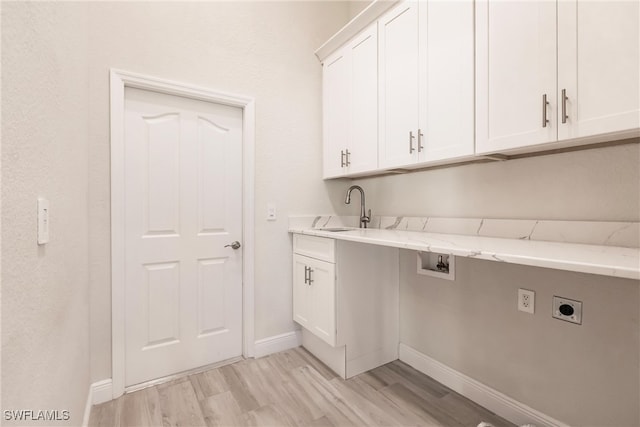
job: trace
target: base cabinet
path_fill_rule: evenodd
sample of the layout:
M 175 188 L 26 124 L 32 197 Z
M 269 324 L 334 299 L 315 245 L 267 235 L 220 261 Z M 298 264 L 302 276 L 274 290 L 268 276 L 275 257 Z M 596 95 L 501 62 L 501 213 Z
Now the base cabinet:
M 348 378 L 397 359 L 399 338 L 399 301 L 398 266 L 399 254 L 397 248 L 381 247 L 310 236 L 294 235 L 293 274 L 293 318 L 303 329 L 303 346 L 331 368 L 343 378 Z M 299 252 L 309 253 L 310 246 L 331 250 L 333 254 L 315 252 L 320 259 L 303 255 Z

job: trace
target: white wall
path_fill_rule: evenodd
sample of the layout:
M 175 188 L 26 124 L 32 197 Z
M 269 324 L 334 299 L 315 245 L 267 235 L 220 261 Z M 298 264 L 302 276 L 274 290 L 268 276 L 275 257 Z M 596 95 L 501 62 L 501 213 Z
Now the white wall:
M 90 240 L 92 381 L 111 377 L 110 281 L 109 102 L 108 71 L 112 67 L 256 97 L 256 209 L 255 332 L 258 339 L 293 331 L 295 326 L 291 319 L 291 272 L 290 239 L 287 233 L 287 215 L 329 213 L 346 210 L 342 200 L 346 183 L 333 181 L 325 183 L 321 179 L 321 66 L 312 53 L 348 20 L 348 4 L 341 2 L 262 2 L 134 3 L 115 2 L 111 3 L 91 3 L 89 7 L 90 83 L 91 98 L 89 151 L 90 157 Z M 267 202 L 277 203 L 278 218 L 277 222 L 265 222 Z
M 71 418 L 66 424 L 79 425 L 82 421 L 89 383 L 88 198 L 88 129 L 87 6 L 81 3 L 2 3 L 2 243 L 2 399 L 3 409 L 69 410 Z M 36 242 L 36 199 L 43 196 L 50 200 L 50 243 L 40 248 Z M 3 417 L 3 425 L 12 425 Z

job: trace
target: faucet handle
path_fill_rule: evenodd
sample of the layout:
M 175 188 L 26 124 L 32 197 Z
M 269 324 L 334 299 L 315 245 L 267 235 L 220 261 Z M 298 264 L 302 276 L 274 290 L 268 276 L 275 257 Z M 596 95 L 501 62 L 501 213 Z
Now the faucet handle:
M 367 224 L 371 221 L 371 209 L 368 210 L 368 215 L 364 216 L 361 219 L 362 224 L 363 222 L 364 228 L 367 228 Z

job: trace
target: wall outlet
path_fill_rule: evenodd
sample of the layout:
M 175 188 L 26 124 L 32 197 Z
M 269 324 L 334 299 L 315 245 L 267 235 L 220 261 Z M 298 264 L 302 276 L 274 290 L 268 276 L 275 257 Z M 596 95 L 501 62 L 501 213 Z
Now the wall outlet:
M 553 306 L 552 317 L 561 320 L 577 324 L 582 324 L 582 302 L 561 297 L 555 296 L 553 298 Z
M 533 291 L 522 289 L 518 289 L 518 310 L 524 312 L 531 313 L 529 314 L 534 314 L 535 308 L 535 292 Z

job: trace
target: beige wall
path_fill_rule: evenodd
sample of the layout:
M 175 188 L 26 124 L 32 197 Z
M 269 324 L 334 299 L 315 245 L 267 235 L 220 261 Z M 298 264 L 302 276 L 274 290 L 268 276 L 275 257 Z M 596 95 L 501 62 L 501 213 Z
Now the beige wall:
M 468 259 L 457 259 L 455 283 L 416 275 L 415 253 L 406 250 L 401 257 L 401 339 L 403 343 L 523 403 L 571 425 L 614 426 L 639 425 L 640 330 L 638 322 L 640 307 L 639 282 L 635 281 Z M 365 190 L 374 214 L 391 215 L 577 220 L 640 221 L 640 145 L 635 144 L 411 173 L 406 175 L 369 178 L 356 180 Z M 551 318 L 551 299 L 553 294 L 584 301 L 584 325 L 578 326 Z M 536 291 L 536 312 L 533 316 L 516 311 L 518 287 Z
M 401 341 L 423 353 L 535 409 L 573 426 L 640 426 L 638 410 L 639 393 L 639 330 L 638 307 L 640 286 L 637 281 L 462 258 L 456 260 L 456 282 L 416 275 L 415 251 L 401 251 Z M 551 318 L 551 303 L 553 294 L 583 301 L 583 325 L 576 325 Z M 535 315 L 519 312 L 516 306 L 518 287 L 535 291 Z
M 357 0 L 353 1 L 349 1 L 349 19 L 353 18 L 357 15 L 371 3 L 371 1 L 367 0 Z
M 88 133 L 87 6 L 81 3 L 2 3 L 2 242 L 2 399 L 3 409 L 70 410 L 71 420 L 67 423 L 48 423 L 81 425 L 89 384 L 88 194 Z M 41 247 L 36 244 L 36 203 L 38 196 L 50 199 L 50 243 Z
M 92 3 L 90 7 L 90 79 L 91 101 L 89 151 L 90 211 L 91 318 L 92 381 L 111 378 L 110 278 L 109 105 L 108 71 L 111 67 L 255 97 L 256 101 L 256 207 L 255 326 L 256 340 L 295 330 L 291 312 L 291 272 L 290 239 L 287 233 L 287 216 L 295 214 L 332 213 L 343 208 L 342 198 L 347 185 L 341 181 L 322 182 L 321 175 L 321 67 L 313 52 L 347 21 L 348 4 L 340 2 L 265 2 L 133 3 L 116 2 L 112 3 Z M 277 203 L 278 221 L 266 222 L 266 204 Z

